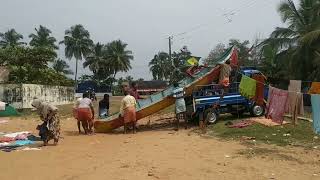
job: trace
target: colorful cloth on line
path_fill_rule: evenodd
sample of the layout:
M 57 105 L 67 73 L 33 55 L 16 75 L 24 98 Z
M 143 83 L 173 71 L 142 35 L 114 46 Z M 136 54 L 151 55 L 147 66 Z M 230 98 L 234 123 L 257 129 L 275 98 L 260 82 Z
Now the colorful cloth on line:
M 241 81 L 239 86 L 240 92 L 241 95 L 250 99 L 254 97 L 256 94 L 256 80 L 253 79 L 247 76 L 243 75 L 242 76 Z
M 262 75 L 253 75 L 253 79 L 256 80 L 256 94 L 253 98 L 253 101 L 255 101 L 257 105 L 264 106 L 264 91 L 265 77 Z
M 285 109 L 286 111 L 286 105 L 288 97 L 288 91 L 283 90 L 279 89 L 269 86 L 269 96 L 267 106 L 266 116 L 271 119 L 275 122 L 282 124 L 284 119 Z
M 304 111 L 303 94 L 299 92 L 301 92 L 301 81 L 299 80 L 290 80 L 290 83 L 288 89 L 288 100 L 286 106 L 286 112 L 292 115 L 292 121 L 295 125 L 296 124 L 298 119 L 298 115 L 304 115 Z
M 312 110 L 313 126 L 315 133 L 320 134 L 320 95 L 313 95 L 311 96 Z
M 312 82 L 311 89 L 310 87 L 309 94 L 320 94 L 320 82 Z

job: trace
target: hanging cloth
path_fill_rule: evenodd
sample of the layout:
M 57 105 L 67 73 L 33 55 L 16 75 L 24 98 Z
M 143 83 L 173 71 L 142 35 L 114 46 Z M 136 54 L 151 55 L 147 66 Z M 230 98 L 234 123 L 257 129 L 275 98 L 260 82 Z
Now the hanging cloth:
M 243 75 L 242 76 L 241 81 L 239 86 L 240 92 L 241 95 L 250 99 L 253 98 L 256 94 L 256 80 L 250 78 L 250 77 Z
M 312 82 L 311 89 L 310 87 L 309 94 L 320 94 L 320 82 Z
M 311 98 L 312 110 L 313 126 L 313 127 L 315 131 L 315 133 L 320 134 L 320 95 L 312 95 Z
M 301 81 L 299 80 L 290 80 L 290 83 L 288 89 L 289 93 L 288 95 L 288 99 L 286 107 L 286 112 L 290 114 L 292 117 L 292 122 L 297 125 L 298 115 L 304 115 L 304 110 L 303 95 L 301 92 Z
M 267 109 L 266 114 L 267 118 L 272 119 L 274 122 L 282 124 L 284 119 L 285 109 L 286 111 L 286 105 L 288 97 L 288 91 L 283 90 L 279 89 L 269 86 L 269 96 L 267 105 Z
M 253 101 L 255 101 L 257 105 L 262 106 L 264 106 L 264 91 L 265 77 L 262 75 L 260 75 L 256 74 L 258 75 L 253 75 L 253 79 L 256 80 L 256 95 L 253 97 Z

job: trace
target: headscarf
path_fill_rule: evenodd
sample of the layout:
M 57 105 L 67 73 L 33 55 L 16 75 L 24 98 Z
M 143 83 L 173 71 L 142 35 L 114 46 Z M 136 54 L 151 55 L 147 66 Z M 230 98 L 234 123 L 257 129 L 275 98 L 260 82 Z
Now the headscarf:
M 45 120 L 46 116 L 47 118 L 49 114 L 51 112 L 57 112 L 58 108 L 54 106 L 42 101 L 43 100 L 37 99 L 35 99 L 32 103 L 31 105 L 36 108 L 38 113 L 43 120 Z

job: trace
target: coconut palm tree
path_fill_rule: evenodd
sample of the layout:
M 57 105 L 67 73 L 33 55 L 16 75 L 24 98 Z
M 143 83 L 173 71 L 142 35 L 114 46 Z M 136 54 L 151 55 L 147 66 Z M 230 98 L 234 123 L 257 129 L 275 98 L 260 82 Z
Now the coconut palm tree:
M 58 46 L 55 45 L 56 39 L 50 35 L 52 32 L 44 26 L 40 25 L 39 29 L 35 28 L 36 33 L 35 34 L 33 33 L 29 35 L 29 38 L 31 38 L 30 45 L 30 46 L 37 47 L 43 47 L 55 49 L 58 49 Z
M 154 56 L 154 57 L 149 63 L 150 70 L 153 76 L 153 79 L 156 80 L 167 80 L 169 79 L 173 69 L 174 69 L 172 63 L 169 58 L 169 55 L 165 52 L 159 52 L 159 53 Z
M 104 68 L 106 66 L 107 62 L 106 58 L 104 58 L 104 55 L 105 45 L 98 43 L 95 45 L 94 45 L 90 53 L 86 58 L 85 62 L 83 64 L 84 68 L 89 67 L 89 68 L 94 74 L 97 73 L 100 68 Z
M 127 72 L 132 68 L 131 65 L 131 61 L 134 58 L 132 54 L 132 51 L 126 49 L 128 45 L 120 40 L 116 40 L 111 42 L 106 45 L 106 49 L 104 57 L 105 58 L 108 60 L 109 64 L 110 67 L 113 73 L 113 78 L 115 78 L 116 74 L 119 72 Z
M 78 60 L 81 60 L 87 56 L 90 52 L 90 47 L 92 46 L 93 42 L 90 38 L 90 36 L 89 31 L 85 29 L 82 25 L 78 24 L 73 26 L 69 29 L 65 31 L 65 33 L 64 40 L 59 43 L 65 45 L 65 56 L 70 60 L 71 60 L 73 56 L 76 60 L 75 78 L 75 82 L 77 82 L 78 62 Z
M 61 59 L 57 59 L 53 62 L 53 66 L 52 67 L 56 72 L 67 75 L 73 75 L 73 74 L 72 70 L 68 69 L 71 67 L 66 63 L 67 62 Z
M 4 47 L 3 48 L 11 46 L 11 47 L 18 46 L 25 44 L 25 43 L 20 41 L 22 38 L 23 40 L 23 35 L 20 34 L 15 31 L 15 29 L 12 29 L 8 30 L 8 31 L 4 33 L 0 33 L 0 39 L 1 37 L 0 43 L 0 47 Z
M 284 55 L 290 60 L 288 64 L 289 72 L 294 76 L 291 78 L 304 79 L 302 80 L 310 79 L 310 80 L 315 78 L 315 72 L 320 70 L 318 67 L 313 65 L 315 60 L 320 56 L 320 0 L 300 0 L 300 5 L 301 6 L 297 7 L 292 0 L 288 0 L 281 3 L 278 10 L 281 15 L 282 21 L 288 25 L 288 27 L 277 27 L 272 33 L 269 38 L 262 43 L 264 45 L 270 45 L 278 48 L 277 53 Z

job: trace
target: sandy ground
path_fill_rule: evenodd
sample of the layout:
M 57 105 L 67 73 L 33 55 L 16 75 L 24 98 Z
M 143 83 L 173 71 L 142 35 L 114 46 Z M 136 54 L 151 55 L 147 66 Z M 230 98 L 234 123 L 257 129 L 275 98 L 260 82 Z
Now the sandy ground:
M 289 147 L 279 147 L 268 145 L 261 145 L 249 146 L 239 142 L 229 141 L 223 141 L 213 137 L 200 136 L 194 133 L 192 129 L 175 132 L 169 119 L 159 120 L 166 117 L 157 115 L 151 118 L 147 118 L 140 122 L 140 130 L 136 135 L 130 134 L 124 135 L 121 130 L 108 134 L 96 134 L 92 136 L 79 135 L 76 129 L 76 122 L 70 118 L 62 118 L 62 138 L 58 146 L 41 147 L 41 151 L 17 151 L 9 153 L 0 152 L 0 180 L 87 180 L 114 179 L 118 180 L 135 179 L 139 180 L 166 179 L 182 180 L 189 179 L 303 179 L 320 179 L 320 151 Z M 35 126 L 40 122 L 33 118 L 20 118 L 10 119 L 8 124 L 0 124 L 0 131 L 5 132 L 27 130 L 37 134 Z

